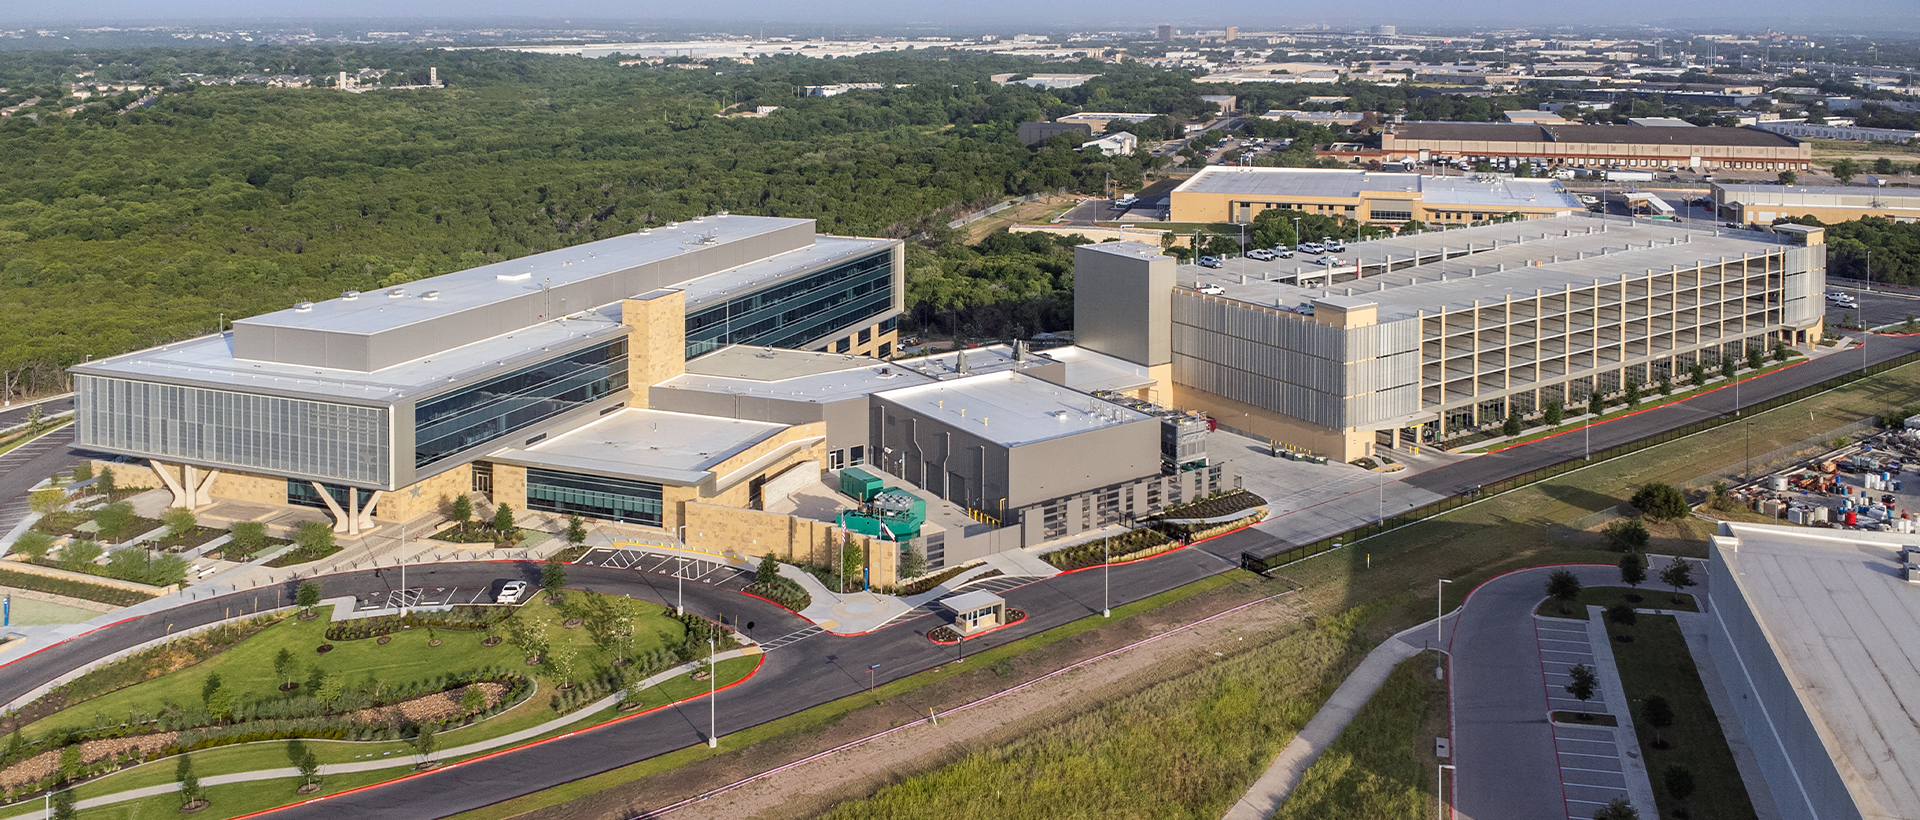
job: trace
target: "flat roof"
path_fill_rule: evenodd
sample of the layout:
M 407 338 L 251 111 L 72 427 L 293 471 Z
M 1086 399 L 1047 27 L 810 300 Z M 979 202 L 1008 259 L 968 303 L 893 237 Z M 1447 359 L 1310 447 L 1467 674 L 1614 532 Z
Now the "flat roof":
M 1724 560 L 1770 643 L 1858 807 L 1869 817 L 1920 817 L 1920 782 L 1915 779 L 1913 756 L 1920 748 L 1920 726 L 1910 716 L 1920 713 L 1920 640 L 1920 586 L 1902 580 L 1898 556 L 1901 545 L 1918 543 L 1911 534 L 1824 530 L 1733 523 L 1728 525 L 1739 540 L 1738 551 L 1716 546 L 1714 560 Z
M 275 394 L 330 402 L 389 404 L 410 397 L 424 395 L 486 373 L 503 372 L 515 364 L 536 362 L 563 351 L 624 337 L 632 330 L 622 323 L 618 304 L 519 329 L 396 366 L 369 372 L 235 358 L 232 332 L 158 346 L 72 366 L 69 371 L 82 375 L 194 385 L 252 393 Z
M 1584 207 L 1558 180 L 1492 174 L 1432 177 L 1416 173 L 1328 169 L 1210 167 L 1202 170 L 1174 189 L 1174 193 L 1226 194 L 1275 198 L 1349 198 L 1391 199 L 1397 195 L 1420 200 L 1427 205 L 1517 209 L 1547 208 L 1577 210 Z
M 749 396 L 799 402 L 827 403 L 911 385 L 933 382 L 933 378 L 895 364 L 864 356 L 732 346 L 689 361 L 687 372 L 654 386 L 660 388 Z
M 1723 194 L 1730 194 L 1734 197 L 1721 196 L 1723 203 L 1794 205 L 1813 207 L 1920 208 L 1920 190 L 1861 186 L 1795 186 L 1715 183 L 1714 188 Z
M 1022 370 L 1056 363 L 1045 353 L 1027 351 L 1025 361 L 1017 360 L 1011 346 L 1002 343 L 980 347 L 948 351 L 915 358 L 895 360 L 895 365 L 937 380 L 948 380 L 989 373 Z M 960 370 L 964 359 L 965 371 Z
M 1349 297 L 1378 305 L 1377 320 L 1387 322 L 1499 302 L 1510 296 L 1618 281 L 1697 262 L 1715 264 L 1726 258 L 1774 250 L 1787 243 L 1785 238 L 1752 231 L 1684 227 L 1679 223 L 1572 215 L 1349 242 L 1339 270 L 1350 276 L 1357 262 L 1366 272 L 1359 280 L 1325 286 L 1328 269 L 1303 257 L 1264 262 L 1244 258 L 1228 260 L 1218 270 L 1187 263 L 1176 268 L 1177 286 L 1219 285 L 1225 298 L 1271 307 L 1288 308 L 1330 296 Z M 1473 253 L 1384 272 L 1382 267 L 1390 259 L 1401 266 L 1417 254 L 1436 257 L 1444 247 L 1451 255 L 1471 246 Z
M 1422 121 L 1396 124 L 1390 132 L 1396 139 L 1466 141 L 1734 146 L 1753 147 L 1794 147 L 1801 142 L 1782 135 L 1750 127 L 1721 127 L 1670 129 L 1622 125 L 1479 123 Z
M 1068 346 L 1046 350 L 1045 356 L 1065 364 L 1064 383 L 1072 389 L 1086 393 L 1104 390 L 1123 392 L 1157 384 L 1156 380 L 1150 377 L 1145 366 L 1076 346 Z
M 812 245 L 692 279 L 678 285 L 685 293 L 686 306 L 689 312 L 713 302 L 767 285 L 843 259 L 868 253 L 880 248 L 898 244 L 897 240 L 816 235 Z
M 878 397 L 907 409 L 966 430 L 1003 446 L 1012 447 L 1150 419 L 1153 417 L 1019 372 L 998 372 L 878 393 Z
M 695 485 L 713 474 L 714 469 L 729 459 L 787 429 L 789 425 L 629 407 L 606 416 L 587 425 L 524 448 L 508 448 L 488 454 L 490 460 L 527 466 L 596 474 L 678 485 Z
M 1004 604 L 1004 599 L 999 596 L 984 590 L 974 590 L 940 599 L 939 603 L 951 611 L 958 613 Z

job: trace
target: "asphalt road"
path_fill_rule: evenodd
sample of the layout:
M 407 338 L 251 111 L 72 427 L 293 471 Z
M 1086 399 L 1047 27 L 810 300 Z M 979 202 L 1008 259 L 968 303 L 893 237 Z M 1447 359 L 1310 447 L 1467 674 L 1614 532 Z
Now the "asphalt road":
M 0 500 L 0 531 L 0 535 L 8 532 L 29 513 L 29 492 L 33 486 L 55 473 L 70 468 L 84 458 L 70 447 L 75 435 L 70 424 L 0 456 Z
M 1452 753 L 1457 772 L 1456 812 L 1473 820 L 1536 820 L 1567 815 L 1552 728 L 1548 720 L 1549 707 L 1532 612 L 1543 598 L 1543 586 L 1550 568 L 1507 573 L 1474 589 L 1455 621 L 1449 643 L 1454 677 L 1451 689 L 1453 722 Z M 1583 583 L 1596 586 L 1618 581 L 1613 569 L 1575 568 Z

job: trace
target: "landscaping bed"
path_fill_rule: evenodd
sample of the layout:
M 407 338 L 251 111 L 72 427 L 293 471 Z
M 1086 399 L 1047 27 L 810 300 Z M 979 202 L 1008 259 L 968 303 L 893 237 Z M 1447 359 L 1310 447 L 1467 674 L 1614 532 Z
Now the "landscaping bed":
M 1581 713 L 1570 711 L 1552 711 L 1549 718 L 1556 722 L 1570 724 L 1613 727 L 1618 725 L 1617 720 L 1613 715 L 1599 712 Z
M 1156 518 L 1165 519 L 1204 519 L 1227 515 L 1267 504 L 1267 500 L 1254 493 L 1243 489 L 1230 491 L 1191 502 L 1165 510 Z
M 1535 614 L 1540 616 L 1584 621 L 1588 619 L 1586 606 L 1610 607 L 1623 602 L 1639 609 L 1665 609 L 1698 613 L 1697 602 L 1691 593 L 1674 594 L 1670 590 L 1644 589 L 1608 586 L 1582 588 L 1576 601 L 1568 606 L 1570 611 L 1563 612 L 1558 599 L 1548 598 L 1536 607 Z
M 0 566 L 0 586 L 48 593 L 124 607 L 152 599 L 156 594 L 99 585 L 73 580 L 12 571 Z
M 1173 540 L 1169 535 L 1158 528 L 1148 528 L 1129 532 L 1115 538 L 1094 540 L 1047 553 L 1041 556 L 1046 562 L 1064 571 L 1100 565 L 1106 561 L 1118 562 L 1127 556 L 1163 548 L 1169 548 Z
M 792 579 L 784 577 L 776 577 L 766 582 L 756 582 L 746 587 L 745 592 L 765 598 L 796 612 L 806 609 L 811 603 L 811 597 L 801 585 Z
M 327 641 L 350 641 L 382 636 L 408 629 L 425 628 L 459 631 L 482 630 L 507 619 L 513 612 L 512 608 L 496 606 L 457 605 L 444 611 L 410 613 L 403 615 L 383 615 L 331 623 L 324 634 Z
M 1634 625 L 1607 624 L 1609 634 L 1616 638 L 1612 648 L 1626 698 L 1635 705 L 1634 724 L 1643 760 L 1655 788 L 1660 817 L 1690 816 L 1694 820 L 1751 820 L 1756 816 L 1723 732 L 1674 616 L 1642 615 Z M 1683 801 L 1666 788 L 1667 771 L 1676 766 L 1684 768 L 1697 786 L 1697 796 Z M 1663 729 L 1651 725 L 1645 704 L 1656 695 L 1670 704 L 1671 725 Z M 1618 642 L 1620 636 L 1634 637 L 1632 642 Z
M 330 557 L 341 552 L 341 547 L 337 543 L 316 547 L 299 547 L 282 554 L 270 561 L 266 562 L 265 566 L 276 568 L 281 568 L 314 562 Z
M 910 583 L 898 587 L 894 594 L 902 596 L 909 596 L 923 593 L 929 591 L 968 570 L 974 568 L 975 564 L 968 564 L 949 568 L 935 574 L 918 579 Z
M 216 529 L 197 525 L 176 539 L 163 536 L 142 543 L 138 546 L 178 553 L 183 552 L 202 546 L 220 537 L 228 534 L 226 530 Z

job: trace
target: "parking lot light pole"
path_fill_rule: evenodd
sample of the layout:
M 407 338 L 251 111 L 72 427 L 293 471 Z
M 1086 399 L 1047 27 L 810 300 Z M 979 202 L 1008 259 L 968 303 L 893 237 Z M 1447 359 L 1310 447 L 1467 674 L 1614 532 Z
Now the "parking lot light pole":
M 405 572 L 406 568 L 405 559 L 406 524 L 403 523 L 400 534 L 399 551 L 399 556 L 401 576 L 400 599 L 403 617 L 406 613 L 407 606 Z M 350 493 L 358 491 L 350 488 Z
M 1444 586 L 1452 582 L 1447 579 L 1439 579 L 1437 585 L 1436 612 L 1436 650 L 1443 642 L 1444 608 Z
M 683 581 L 684 559 L 676 556 L 676 568 L 675 572 L 677 600 L 676 607 L 676 616 L 684 616 L 684 592 Z M 679 539 L 685 548 L 684 532 L 687 526 L 683 524 L 678 526 Z
M 717 732 L 717 708 L 715 704 L 717 693 L 717 646 L 716 639 L 710 635 L 709 639 L 710 651 L 709 675 L 710 687 L 710 731 L 707 745 L 711 748 L 717 748 L 718 739 Z

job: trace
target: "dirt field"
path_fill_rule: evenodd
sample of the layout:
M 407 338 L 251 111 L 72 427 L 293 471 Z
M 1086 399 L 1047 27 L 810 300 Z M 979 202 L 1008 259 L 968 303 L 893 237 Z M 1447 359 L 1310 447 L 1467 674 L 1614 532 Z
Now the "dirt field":
M 948 763 L 972 749 L 1086 712 L 1092 705 L 1130 693 L 1193 668 L 1203 658 L 1241 643 L 1245 635 L 1304 620 L 1306 612 L 1289 596 L 1262 603 L 1232 615 L 1093 662 L 1011 694 L 942 718 L 938 727 L 926 725 L 928 709 L 947 710 L 1014 687 L 1058 669 L 1146 639 L 1225 610 L 1284 591 L 1283 585 L 1248 580 L 961 675 L 890 701 L 859 709 L 824 731 L 757 744 L 737 756 L 722 757 L 633 782 L 568 803 L 521 816 L 527 818 L 620 818 L 664 806 L 898 726 L 917 724 L 879 740 L 808 763 L 672 813 L 674 820 L 808 817 L 847 799 L 867 794 L 886 783 Z
M 1084 197 L 1070 196 L 1048 196 L 1034 202 L 1022 203 L 1006 210 L 961 227 L 969 244 L 977 243 L 995 231 L 1019 224 L 1030 222 L 1043 221 L 1083 201 Z

